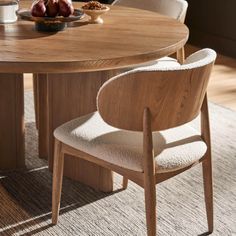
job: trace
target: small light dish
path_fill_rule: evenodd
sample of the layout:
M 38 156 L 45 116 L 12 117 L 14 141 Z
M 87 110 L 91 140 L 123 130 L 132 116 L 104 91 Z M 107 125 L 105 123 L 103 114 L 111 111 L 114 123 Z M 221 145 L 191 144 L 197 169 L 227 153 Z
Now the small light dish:
M 89 16 L 90 16 L 90 18 L 89 23 L 98 24 L 103 24 L 104 21 L 103 20 L 101 17 L 101 15 L 102 15 L 109 11 L 111 9 L 107 6 L 106 5 L 104 9 L 100 9 L 96 10 L 95 9 L 91 10 L 89 9 L 85 9 L 81 8 L 82 11 Z

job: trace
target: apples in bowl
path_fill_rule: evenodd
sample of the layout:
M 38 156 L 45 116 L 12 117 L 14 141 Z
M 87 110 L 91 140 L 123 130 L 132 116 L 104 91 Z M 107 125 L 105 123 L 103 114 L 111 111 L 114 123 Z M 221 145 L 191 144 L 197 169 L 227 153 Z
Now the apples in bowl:
M 41 31 L 46 31 L 50 32 L 63 30 L 65 28 L 66 24 L 66 23 L 61 21 L 59 17 L 68 17 L 74 13 L 74 8 L 72 4 L 71 0 L 35 0 L 32 5 L 30 12 L 33 17 L 45 17 L 43 21 L 39 21 L 41 20 L 35 22 L 35 26 L 36 30 Z M 54 18 L 54 21 L 46 18 L 50 17 Z
M 21 19 L 35 22 L 35 26 L 36 30 L 41 31 L 52 32 L 59 31 L 64 29 L 66 25 L 66 23 L 76 21 L 82 18 L 84 14 L 81 10 L 77 9 L 74 9 L 71 0 L 36 0 L 38 1 L 34 1 L 30 9 L 30 10 L 25 9 L 21 9 L 17 11 L 17 14 Z
M 38 0 L 34 2 L 33 3 L 31 7 L 31 12 L 32 16 L 37 17 L 45 17 L 45 16 L 49 17 L 53 17 L 60 16 L 67 17 L 73 14 L 74 10 L 74 8 L 71 1 L 69 0 Z

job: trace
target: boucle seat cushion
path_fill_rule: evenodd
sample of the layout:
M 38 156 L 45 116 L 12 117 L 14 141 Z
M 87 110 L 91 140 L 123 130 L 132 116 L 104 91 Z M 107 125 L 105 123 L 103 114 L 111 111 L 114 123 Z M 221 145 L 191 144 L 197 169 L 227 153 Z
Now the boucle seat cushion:
M 143 142 L 143 136 L 142 132 L 136 132 L 118 129 L 111 126 L 104 122 L 98 112 L 96 112 L 85 116 L 78 118 L 66 123 L 59 127 L 54 132 L 54 136 L 60 141 L 72 147 L 103 160 L 114 164 L 118 166 L 133 170 L 142 172 L 143 170 L 142 164 Z M 175 128 L 159 132 L 153 132 L 153 142 L 155 159 L 156 171 L 159 172 L 165 172 L 177 170 L 187 166 L 200 159 L 206 153 L 207 147 L 196 130 L 187 125 L 183 125 Z
M 169 57 L 163 57 L 157 60 L 146 63 L 144 63 L 136 67 L 125 69 L 127 71 L 131 70 L 133 73 L 133 71 L 137 71 L 144 70 L 142 71 L 151 70 L 165 69 L 172 68 L 177 68 L 181 66 L 176 59 Z
M 145 63 L 147 64 L 143 64 L 140 66 L 136 68 L 139 69 L 145 69 L 143 70 L 147 69 L 152 70 L 152 69 L 167 68 L 180 66 L 180 65 L 176 59 L 175 58 L 167 57 L 163 57 L 159 59 L 151 62 Z

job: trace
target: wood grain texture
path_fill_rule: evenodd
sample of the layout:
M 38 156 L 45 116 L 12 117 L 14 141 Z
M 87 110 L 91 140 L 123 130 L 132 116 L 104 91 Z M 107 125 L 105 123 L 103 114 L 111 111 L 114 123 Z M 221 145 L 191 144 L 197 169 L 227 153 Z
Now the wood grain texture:
M 217 53 L 217 57 L 216 62 L 213 69 L 210 81 L 208 87 L 208 100 L 223 106 L 231 109 L 236 110 L 236 91 L 235 87 L 236 81 L 236 59 L 232 58 Z M 187 56 L 200 49 L 200 48 L 187 44 L 185 47 L 185 52 L 186 56 Z M 32 85 L 31 78 L 30 74 L 26 74 L 25 85 L 26 90 L 32 89 Z
M 144 110 L 143 115 L 143 159 L 144 177 L 144 181 L 145 203 L 146 215 L 147 231 L 147 235 L 150 236 L 156 236 L 156 203 L 155 172 L 154 153 L 153 149 L 152 132 L 151 112 L 147 106 Z
M 52 223 L 57 225 L 59 212 L 60 206 L 61 195 L 62 185 L 63 175 L 64 165 L 64 154 L 61 149 L 62 145 L 58 140 L 55 140 L 55 152 L 54 150 L 55 155 L 54 162 L 53 182 L 52 193 Z
M 47 74 L 34 74 L 37 78 L 36 80 L 38 89 L 36 92 L 36 99 L 35 103 L 37 103 L 37 113 L 35 114 L 37 118 L 36 123 L 38 123 L 38 136 L 39 140 L 38 143 L 39 157 L 42 158 L 46 159 L 48 158 L 49 146 L 48 148 L 49 142 L 49 125 L 48 120 L 49 122 L 48 103 L 48 81 Z
M 176 54 L 177 61 L 181 64 L 183 64 L 185 60 L 185 50 L 183 46 L 182 48 L 177 51 Z
M 143 131 L 142 116 L 142 111 L 147 107 L 149 108 L 152 114 L 152 127 L 153 131 L 163 130 L 183 124 L 192 120 L 199 114 L 200 110 L 208 83 L 210 74 L 212 68 L 212 64 L 209 65 L 188 70 L 163 71 L 149 72 L 141 72 L 128 74 L 111 80 L 100 89 L 98 96 L 98 109 L 103 119 L 109 124 L 118 128 L 136 131 Z
M 123 189 L 127 189 L 128 185 L 128 178 L 124 177 L 123 176 L 123 181 L 122 185 Z
M 2 48 L 0 58 L 0 70 L 3 72 L 43 73 L 92 71 L 125 67 L 157 59 L 175 52 L 185 44 L 188 38 L 188 28 L 183 24 L 169 17 L 163 16 L 153 12 L 136 9 L 117 6 L 112 6 L 110 11 L 103 17 L 105 24 L 86 24 L 87 18 L 82 21 L 71 23 L 66 30 L 55 33 L 38 32 L 33 29 L 34 25 L 33 22 L 23 21 L 19 21 L 15 24 L 9 25 L 0 25 L 0 48 Z M 21 3 L 21 7 L 30 7 L 31 2 L 26 1 Z M 80 7 L 82 3 L 73 3 L 76 7 Z M 158 24 L 158 30 L 155 29 Z
M 24 113 L 23 90 L 23 74 L 0 74 L 0 137 L 0 170 L 7 170 L 24 167 Z
M 35 115 L 35 119 L 36 129 L 38 129 L 39 118 L 39 114 L 38 109 L 39 109 L 38 105 L 39 103 L 38 98 L 39 100 L 38 95 L 39 95 L 38 92 L 39 88 L 38 87 L 38 74 L 33 74 L 32 83 L 33 88 L 34 102 Z
M 212 172 L 212 167 L 211 148 L 210 127 L 209 121 L 208 102 L 207 95 L 206 93 L 203 103 L 201 111 L 201 132 L 203 140 L 206 142 L 208 148 L 206 153 L 205 158 L 202 163 L 204 190 L 206 208 L 208 227 L 209 232 L 212 233 L 213 231 L 213 224 L 214 219 L 213 206 L 213 193 Z

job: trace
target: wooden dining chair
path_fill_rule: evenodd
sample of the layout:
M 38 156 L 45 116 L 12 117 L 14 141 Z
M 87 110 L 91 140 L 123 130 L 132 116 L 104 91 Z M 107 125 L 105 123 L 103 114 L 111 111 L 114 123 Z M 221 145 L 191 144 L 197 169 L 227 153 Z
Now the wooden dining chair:
M 213 201 L 210 132 L 206 91 L 211 71 L 217 54 L 212 49 L 203 49 L 189 56 L 184 65 L 164 69 L 132 71 L 113 77 L 102 86 L 97 96 L 97 105 L 98 111 L 70 121 L 59 127 L 54 131 L 55 142 L 52 201 L 52 223 L 56 224 L 58 220 L 62 185 L 64 158 L 66 154 L 95 163 L 118 173 L 123 176 L 123 187 L 126 188 L 129 179 L 144 188 L 145 196 L 147 231 L 148 236 L 156 236 L 156 189 L 155 185 L 168 179 L 188 169 L 201 162 L 203 167 L 205 198 L 209 232 L 213 232 Z M 201 112 L 201 133 L 187 124 L 199 115 Z
M 147 10 L 154 11 L 180 21 L 180 22 L 184 23 L 187 11 L 188 5 L 187 1 L 185 0 L 134 0 L 115 0 L 112 5 L 119 5 L 129 7 L 137 8 Z M 176 52 L 176 57 L 179 63 L 183 64 L 185 58 L 185 54 L 184 47 L 183 47 Z

